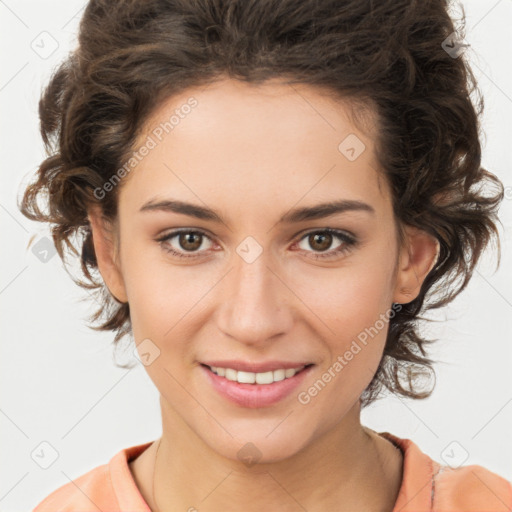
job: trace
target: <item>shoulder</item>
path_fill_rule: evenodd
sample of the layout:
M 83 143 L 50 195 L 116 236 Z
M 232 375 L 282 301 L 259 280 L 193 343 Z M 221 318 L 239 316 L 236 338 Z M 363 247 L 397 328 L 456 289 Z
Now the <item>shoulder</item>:
M 132 446 L 121 450 L 113 456 L 107 464 L 103 464 L 74 479 L 58 488 L 50 494 L 34 508 L 32 512 L 82 512 L 95 510 L 109 510 L 137 512 L 150 512 L 149 508 L 140 493 L 129 467 L 129 463 L 136 458 L 150 446 L 153 442 L 148 442 L 143 444 Z
M 404 455 L 402 483 L 393 512 L 416 512 L 430 510 L 438 512 L 512 512 L 512 483 L 501 476 L 480 465 L 471 465 L 455 467 L 442 464 L 421 450 L 418 445 L 410 439 L 398 437 L 388 432 L 382 432 L 378 434 L 386 438 L 402 450 Z
M 434 463 L 434 510 L 464 510 L 464 512 L 487 512 L 508 511 L 512 510 L 512 483 L 503 477 L 480 465 L 471 465 L 454 468 Z
M 34 512 L 55 512 L 57 509 L 60 512 L 74 512 L 78 510 L 101 510 L 105 507 L 116 507 L 118 506 L 111 480 L 108 465 L 104 464 L 95 468 L 73 480 L 63 485 L 54 491 L 35 507 Z

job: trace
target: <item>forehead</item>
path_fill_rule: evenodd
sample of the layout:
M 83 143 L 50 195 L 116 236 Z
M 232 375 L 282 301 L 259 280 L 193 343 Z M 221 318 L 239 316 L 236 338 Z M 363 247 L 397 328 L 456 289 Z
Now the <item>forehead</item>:
M 144 145 L 152 146 L 139 161 L 123 186 L 123 195 L 139 205 L 158 194 L 163 196 L 166 192 L 184 194 L 191 199 L 204 196 L 211 200 L 248 206 L 252 198 L 258 201 L 292 204 L 298 201 L 331 200 L 342 196 L 376 202 L 389 199 L 374 157 L 374 140 L 367 130 L 361 132 L 361 125 L 353 122 L 351 104 L 334 98 L 321 89 L 301 84 L 290 85 L 277 81 L 256 85 L 227 79 L 209 85 L 190 89 L 167 99 L 159 105 L 145 123 L 135 146 L 135 152 Z
M 211 84 L 190 88 L 161 102 L 146 121 L 141 130 L 141 138 L 149 134 L 155 129 L 164 128 L 165 134 L 171 132 L 200 137 L 206 133 L 209 140 L 214 136 L 220 139 L 235 141 L 246 136 L 248 132 L 254 134 L 254 144 L 261 144 L 262 138 L 257 136 L 268 134 L 267 148 L 272 141 L 282 147 L 281 141 L 288 141 L 302 144 L 309 139 L 317 144 L 320 137 L 325 139 L 326 144 L 335 143 L 345 134 L 354 133 L 365 137 L 370 142 L 373 137 L 371 133 L 375 120 L 371 107 L 335 95 L 330 89 L 303 84 L 287 84 L 281 79 L 273 79 L 261 84 L 252 84 L 233 79 L 223 79 Z M 276 133 L 280 136 L 278 141 L 271 139 L 271 135 Z M 250 142 L 245 138 L 245 146 Z

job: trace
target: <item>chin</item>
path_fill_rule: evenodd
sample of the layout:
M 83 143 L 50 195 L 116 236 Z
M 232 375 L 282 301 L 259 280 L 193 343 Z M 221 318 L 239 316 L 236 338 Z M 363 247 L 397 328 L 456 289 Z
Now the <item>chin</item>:
M 221 438 L 203 438 L 204 442 L 213 450 L 221 456 L 242 463 L 248 468 L 253 467 L 258 464 L 266 464 L 280 462 L 292 457 L 305 447 L 310 437 L 296 429 L 290 423 L 287 429 L 275 428 L 279 423 L 273 422 L 272 428 L 261 428 L 256 430 L 254 426 L 243 433 L 239 431 L 235 433 L 231 428 L 232 438 L 227 434 Z

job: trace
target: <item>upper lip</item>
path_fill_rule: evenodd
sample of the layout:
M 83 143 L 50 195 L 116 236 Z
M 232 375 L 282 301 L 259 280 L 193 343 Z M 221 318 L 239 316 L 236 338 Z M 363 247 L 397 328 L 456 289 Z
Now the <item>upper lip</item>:
M 203 361 L 202 364 L 212 367 L 230 368 L 239 371 L 243 371 L 256 373 L 260 373 L 282 369 L 299 368 L 311 364 L 310 362 L 301 362 L 283 361 L 275 360 L 263 362 L 252 362 L 237 360 L 211 360 L 209 361 Z

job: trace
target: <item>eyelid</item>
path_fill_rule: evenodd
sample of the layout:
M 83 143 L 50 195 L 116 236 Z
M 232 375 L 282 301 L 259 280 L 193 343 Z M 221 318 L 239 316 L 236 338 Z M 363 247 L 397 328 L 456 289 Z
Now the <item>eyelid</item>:
M 306 236 L 310 234 L 321 232 L 327 232 L 332 234 L 336 236 L 345 236 L 348 238 L 355 240 L 358 238 L 356 234 L 348 230 L 339 228 L 335 228 L 328 226 L 318 228 L 309 228 L 302 231 L 296 235 L 291 239 L 297 238 L 301 240 Z

